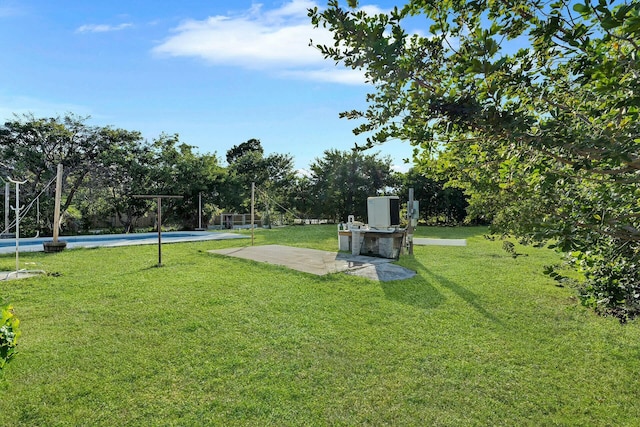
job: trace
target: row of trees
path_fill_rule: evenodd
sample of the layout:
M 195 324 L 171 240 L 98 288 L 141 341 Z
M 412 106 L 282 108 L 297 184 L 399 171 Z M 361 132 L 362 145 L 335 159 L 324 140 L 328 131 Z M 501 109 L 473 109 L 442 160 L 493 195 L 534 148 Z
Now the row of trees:
M 349 9 L 332 0 L 327 8 L 308 11 L 312 24 L 332 30 L 336 44 L 317 46 L 327 59 L 363 70 L 376 91 L 368 96 L 369 106 L 366 111 L 348 111 L 343 116 L 365 121 L 355 132 L 372 132 L 370 146 L 395 138 L 411 141 L 422 154 L 420 164 L 442 170 L 470 196 L 470 210 L 491 220 L 495 232 L 507 234 L 526 242 L 555 247 L 566 254 L 570 265 L 582 273 L 581 292 L 584 303 L 623 319 L 640 315 L 640 120 L 640 3 L 636 1 L 586 0 L 582 1 L 510 0 L 412 0 L 386 14 L 368 15 L 357 7 L 357 0 L 348 0 Z M 564 280 L 559 270 L 547 269 L 554 278 Z M 417 24 L 423 27 L 417 32 L 407 30 Z
M 348 0 L 349 9 L 341 6 L 339 0 L 329 0 L 326 8 L 309 10 L 311 22 L 334 33 L 335 44 L 316 46 L 329 59 L 363 71 L 375 89 L 367 98 L 370 106 L 364 111 L 347 111 L 342 116 L 363 121 L 355 133 L 371 133 L 369 147 L 394 138 L 410 141 L 422 154 L 418 161 L 421 170 L 433 169 L 448 175 L 449 181 L 466 190 L 471 214 L 491 221 L 495 232 L 515 236 L 523 242 L 554 247 L 566 254 L 569 264 L 582 274 L 581 293 L 584 303 L 623 319 L 640 315 L 640 65 L 640 5 L 639 1 L 501 0 L 410 0 L 386 14 L 369 15 L 357 8 L 358 0 Z M 359 157 L 356 169 L 349 157 L 360 153 L 328 152 L 312 166 L 311 178 L 294 177 L 291 169 L 259 175 L 255 166 L 267 162 L 257 141 L 249 141 L 229 151 L 227 168 L 220 165 L 215 155 L 200 156 L 175 136 L 164 136 L 150 144 L 143 143 L 138 133 L 108 128 L 89 128 L 80 120 L 66 117 L 63 121 L 38 119 L 9 122 L 0 131 L 1 164 L 8 174 L 28 176 L 33 194 L 52 176 L 55 162 L 62 161 L 68 169 L 66 207 L 70 208 L 79 192 L 111 192 L 98 197 L 121 212 L 148 209 L 129 197 L 137 192 L 168 192 L 190 195 L 178 209 L 194 212 L 194 195 L 201 191 L 216 192 L 225 207 L 245 205 L 247 183 L 267 176 L 264 187 L 301 213 L 340 219 L 364 205 L 358 198 L 398 187 L 387 160 L 374 157 L 379 167 L 365 167 L 366 156 Z M 408 32 L 407 25 L 422 24 L 420 31 Z M 557 280 L 566 280 L 558 271 L 547 270 Z M 292 162 L 286 155 L 273 162 Z M 102 183 L 97 187 L 86 186 L 87 181 Z
M 139 132 L 88 125 L 87 118 L 70 115 L 60 118 L 37 118 L 32 115 L 23 115 L 0 126 L 0 175 L 28 181 L 21 188 L 21 199 L 28 201 L 39 200 L 40 219 L 34 214 L 28 215 L 22 222 L 26 232 L 52 233 L 52 214 L 55 186 L 51 185 L 59 162 L 64 165 L 64 178 L 62 211 L 66 213 L 67 225 L 82 231 L 107 225 L 110 218 L 116 218 L 126 232 L 135 228 L 138 220 L 153 210 L 151 201 L 134 197 L 141 194 L 167 194 L 184 196 L 179 202 L 167 203 L 164 218 L 182 228 L 195 228 L 198 224 L 199 196 L 202 196 L 205 220 L 221 212 L 249 212 L 251 183 L 257 186 L 259 209 L 267 221 L 273 212 L 300 218 L 322 218 L 342 222 L 351 214 L 366 221 L 366 197 L 387 193 L 406 194 L 409 186 L 417 185 L 416 198 L 424 197 L 423 213 L 440 221 L 463 221 L 465 213 L 464 199 L 459 190 L 443 189 L 440 182 L 426 180 L 415 173 L 401 174 L 393 172 L 390 158 L 353 151 L 328 150 L 310 166 L 310 174 L 305 176 L 295 173 L 292 156 L 285 154 L 265 154 L 259 139 L 252 139 L 226 150 L 225 163 L 215 154 L 199 154 L 194 147 L 180 141 L 178 135 L 163 135 L 148 143 Z M 451 205 L 458 209 L 453 215 Z

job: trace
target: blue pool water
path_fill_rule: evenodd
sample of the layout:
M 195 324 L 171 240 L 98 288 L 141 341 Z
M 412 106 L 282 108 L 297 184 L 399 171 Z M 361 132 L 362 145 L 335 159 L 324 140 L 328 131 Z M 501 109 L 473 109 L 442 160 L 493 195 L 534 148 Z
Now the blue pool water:
M 62 236 L 58 240 L 67 242 L 67 248 L 74 248 L 83 247 L 87 248 L 96 247 L 108 247 L 147 244 L 153 244 L 158 242 L 158 236 L 157 232 L 147 233 L 114 234 L 100 235 Z M 219 240 L 243 238 L 247 238 L 247 236 L 231 233 L 199 231 L 191 232 L 163 232 L 161 236 L 163 243 L 191 242 L 195 241 L 212 240 Z M 19 242 L 19 248 L 20 252 L 36 251 L 43 251 L 43 242 L 52 240 L 52 237 L 40 238 L 21 238 Z M 16 239 L 0 239 L 0 253 L 8 253 L 15 252 L 16 243 Z

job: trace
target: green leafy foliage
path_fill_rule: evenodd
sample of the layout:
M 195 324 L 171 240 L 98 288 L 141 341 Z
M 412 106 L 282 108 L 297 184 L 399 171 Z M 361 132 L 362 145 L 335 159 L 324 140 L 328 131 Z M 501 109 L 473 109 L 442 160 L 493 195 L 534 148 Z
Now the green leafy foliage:
M 177 135 L 162 134 L 150 143 L 144 140 L 139 132 L 107 127 L 91 126 L 87 124 L 88 117 L 79 117 L 69 114 L 61 118 L 37 118 L 28 113 L 5 123 L 0 128 L 0 174 L 28 180 L 21 188 L 23 200 L 33 200 L 40 194 L 40 222 L 36 221 L 35 215 L 27 216 L 21 225 L 24 234 L 51 234 L 55 185 L 49 185 L 60 162 L 64 167 L 62 190 L 62 211 L 80 213 L 73 227 L 64 227 L 67 232 L 87 231 L 91 227 L 109 227 L 115 217 L 126 232 L 132 231 L 141 217 L 154 209 L 150 201 L 133 197 L 139 194 L 171 194 L 184 196 L 180 204 L 166 203 L 166 220 L 192 229 L 197 223 L 196 213 L 199 194 L 203 192 L 205 204 L 222 186 L 225 174 L 215 154 L 196 154 L 195 148 L 181 141 Z
M 198 212 L 199 195 L 202 194 L 202 199 L 205 203 L 214 199 L 214 194 L 218 194 L 226 179 L 226 175 L 215 154 L 201 154 L 196 151 L 196 147 L 181 141 L 177 134 L 171 135 L 163 134 L 152 143 L 151 150 L 151 157 L 148 175 L 149 187 L 146 191 L 151 191 L 155 194 L 168 194 L 184 196 L 179 203 L 168 203 L 164 215 L 167 220 L 176 224 L 181 227 L 194 228 L 198 226 L 198 220 L 194 213 Z M 208 212 L 204 212 L 205 218 Z
M 251 139 L 245 142 L 233 147 L 226 152 L 226 158 L 228 165 L 226 180 L 226 190 L 222 197 L 226 207 L 236 212 L 249 212 L 251 204 L 251 189 L 253 183 L 258 191 L 256 203 L 262 211 L 262 216 L 267 225 L 271 225 L 271 214 L 275 212 L 283 213 L 285 202 L 294 187 L 295 180 L 294 163 L 292 156 L 285 154 L 271 154 L 265 155 L 260 139 Z
M 467 198 L 461 189 L 447 185 L 447 180 L 435 174 L 427 174 L 419 171 L 417 168 L 412 168 L 407 173 L 402 176 L 401 183 L 398 193 L 403 203 L 407 203 L 409 189 L 414 188 L 414 200 L 419 200 L 420 220 L 427 224 L 452 225 L 462 224 L 468 216 L 466 210 L 468 206 Z
M 20 335 L 19 322 L 18 318 L 15 316 L 12 305 L 8 305 L 0 307 L 0 369 L 2 369 L 10 359 L 14 357 L 17 351 L 17 341 Z
M 366 120 L 355 132 L 371 132 L 370 147 L 393 138 L 408 140 L 417 147 L 420 163 L 436 167 L 469 196 L 469 215 L 491 221 L 495 232 L 512 235 L 524 242 L 543 244 L 547 242 L 568 255 L 568 261 L 582 273 L 582 299 L 602 313 L 612 314 L 622 319 L 640 315 L 640 132 L 640 63 L 636 55 L 640 48 L 640 2 L 546 2 L 538 0 L 497 1 L 411 1 L 385 15 L 368 15 L 363 10 L 342 8 L 338 1 L 331 0 L 326 9 L 309 11 L 312 24 L 332 30 L 336 44 L 318 47 L 325 57 L 363 71 L 376 90 L 368 96 L 368 110 L 345 113 L 344 117 Z
M 296 174 L 291 155 L 274 153 L 266 155 L 260 141 L 253 138 L 226 151 L 226 167 L 221 165 L 216 154 L 202 154 L 175 134 L 163 134 L 151 141 L 143 140 L 140 133 L 106 127 L 88 126 L 85 119 L 70 114 L 62 118 L 38 118 L 26 114 L 0 126 L 0 175 L 15 176 L 28 181 L 21 189 L 23 200 L 33 201 L 42 190 L 39 221 L 33 213 L 21 221 L 22 235 L 51 235 L 54 189 L 53 180 L 57 166 L 61 162 L 64 166 L 62 189 L 63 218 L 69 219 L 62 231 L 67 235 L 97 229 L 130 232 L 143 226 L 140 220 L 157 209 L 153 201 L 136 197 L 142 194 L 163 194 L 183 196 L 179 201 L 167 200 L 163 205 L 163 225 L 179 228 L 197 228 L 200 223 L 198 216 L 201 201 L 204 224 L 219 212 L 241 213 L 249 211 L 251 203 L 251 184 L 256 184 L 256 207 L 265 224 L 271 224 L 272 215 L 293 217 L 338 218 L 335 203 L 317 203 L 329 197 L 339 196 L 342 189 L 347 188 L 348 208 L 340 208 L 342 216 L 363 211 L 366 207 L 366 197 L 380 192 L 393 185 L 390 159 L 377 159 L 356 153 L 346 169 L 330 162 L 325 170 L 311 181 Z M 330 184 L 337 190 L 330 195 L 320 181 Z
M 55 177 L 58 164 L 64 165 L 62 213 L 75 203 L 77 194 L 87 195 L 92 182 L 102 185 L 105 176 L 113 176 L 115 171 L 119 171 L 117 164 L 134 152 L 128 151 L 133 147 L 138 147 L 141 143 L 141 136 L 139 132 L 134 132 L 108 127 L 91 126 L 87 124 L 88 117 L 80 117 L 69 113 L 63 117 L 38 118 L 31 114 L 24 114 L 4 123 L 0 128 L 0 173 L 4 176 L 10 176 L 27 181 L 21 188 L 23 200 L 33 200 L 39 195 L 43 196 L 39 205 L 41 213 L 41 223 L 28 216 L 22 225 L 27 233 L 39 231 L 52 234 L 52 225 L 55 185 L 49 185 Z
M 324 151 L 324 156 L 315 160 L 311 165 L 311 188 L 315 203 L 314 211 L 317 217 L 323 217 L 338 221 L 346 221 L 349 215 L 354 215 L 356 219 L 363 222 L 367 222 L 367 198 L 381 194 L 392 189 L 397 183 L 396 178 L 391 168 L 391 157 L 380 157 L 376 154 L 365 154 L 357 150 L 343 151 L 333 149 Z

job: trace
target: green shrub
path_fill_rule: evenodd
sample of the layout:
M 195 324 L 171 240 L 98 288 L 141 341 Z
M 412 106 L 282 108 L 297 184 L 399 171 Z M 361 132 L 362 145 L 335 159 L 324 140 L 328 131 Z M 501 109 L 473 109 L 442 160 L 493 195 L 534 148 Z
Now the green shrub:
M 4 368 L 5 365 L 16 353 L 17 340 L 20 335 L 19 324 L 19 319 L 15 316 L 12 305 L 8 305 L 0 308 L 1 317 L 0 318 L 0 369 Z

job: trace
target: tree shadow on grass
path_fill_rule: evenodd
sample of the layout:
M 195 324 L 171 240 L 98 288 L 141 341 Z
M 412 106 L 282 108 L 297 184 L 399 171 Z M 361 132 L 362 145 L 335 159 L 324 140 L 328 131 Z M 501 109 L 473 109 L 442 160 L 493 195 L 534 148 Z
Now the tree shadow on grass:
M 418 275 L 410 279 L 404 280 L 398 280 L 386 282 L 379 282 L 387 298 L 394 301 L 426 310 L 435 308 L 444 302 L 446 298 L 427 280 Z
M 422 308 L 433 308 L 439 305 L 446 300 L 446 297 L 439 292 L 434 285 L 437 284 L 451 291 L 463 300 L 480 314 L 492 322 L 502 325 L 502 321 L 491 312 L 484 308 L 480 302 L 478 295 L 461 285 L 452 281 L 445 277 L 433 272 L 421 263 L 414 259 L 415 263 L 410 267 L 416 269 L 417 275 L 412 279 L 407 281 L 406 286 L 398 286 L 403 282 L 393 282 L 383 283 L 382 285 L 386 295 L 391 298 L 407 304 L 413 305 Z

